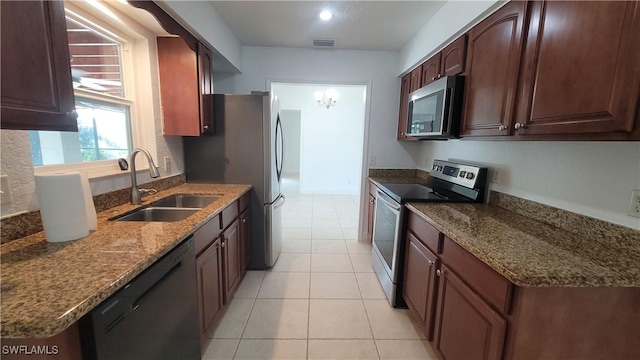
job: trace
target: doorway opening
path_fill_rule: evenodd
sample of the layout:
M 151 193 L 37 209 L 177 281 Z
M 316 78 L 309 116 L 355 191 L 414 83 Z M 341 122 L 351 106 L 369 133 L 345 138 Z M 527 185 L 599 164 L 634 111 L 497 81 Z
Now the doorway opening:
M 291 83 L 271 82 L 271 91 L 278 97 L 284 137 L 284 157 L 282 191 L 287 198 L 283 215 L 283 236 L 310 232 L 311 238 L 326 240 L 343 240 L 358 241 L 360 232 L 361 187 L 363 174 L 367 85 Z

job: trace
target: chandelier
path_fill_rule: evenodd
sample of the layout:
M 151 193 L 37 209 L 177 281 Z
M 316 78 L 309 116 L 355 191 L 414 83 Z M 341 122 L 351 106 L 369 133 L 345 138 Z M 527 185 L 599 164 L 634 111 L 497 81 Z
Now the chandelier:
M 322 91 L 317 91 L 314 93 L 314 97 L 318 104 L 318 105 L 326 107 L 328 110 L 331 106 L 335 106 L 337 101 L 339 97 L 339 93 L 335 89 L 329 88 Z

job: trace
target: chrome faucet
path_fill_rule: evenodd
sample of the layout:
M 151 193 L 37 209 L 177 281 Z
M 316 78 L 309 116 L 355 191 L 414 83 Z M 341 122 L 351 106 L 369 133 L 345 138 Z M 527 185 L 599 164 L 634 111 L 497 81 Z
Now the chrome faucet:
M 138 153 L 141 152 L 146 156 L 148 162 L 150 175 L 153 178 L 158 178 L 160 175 L 157 167 L 154 162 L 150 153 L 146 149 L 140 148 L 135 148 L 130 155 L 131 177 L 132 188 L 131 193 L 131 204 L 136 205 L 140 205 L 142 195 L 158 193 L 156 189 L 138 189 L 137 181 L 136 176 L 136 171 L 135 158 Z

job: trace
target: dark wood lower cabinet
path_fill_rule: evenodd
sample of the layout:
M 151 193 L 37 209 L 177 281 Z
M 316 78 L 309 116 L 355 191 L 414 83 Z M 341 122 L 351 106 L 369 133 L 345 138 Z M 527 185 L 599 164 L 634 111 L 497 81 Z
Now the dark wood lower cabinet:
M 436 298 L 437 281 L 436 270 L 439 264 L 438 257 L 431 252 L 419 239 L 410 232 L 407 232 L 407 237 L 405 259 L 405 273 L 403 287 L 403 298 L 408 306 L 418 317 L 428 340 L 432 339 L 433 333 L 432 322 L 433 324 L 434 306 Z
M 224 261 L 225 279 L 225 295 L 224 293 L 225 304 L 228 304 L 231 300 L 231 296 L 239 284 L 241 278 L 242 272 L 240 269 L 240 248 L 239 221 L 235 220 L 222 234 L 222 244 Z
M 200 322 L 201 342 L 204 344 L 208 335 L 212 332 L 215 317 L 222 308 L 223 304 L 222 269 L 222 262 L 220 248 L 221 240 L 217 238 L 196 260 L 199 305 L 200 313 Z
M 506 329 L 506 321 L 486 303 L 457 276 L 446 266 L 442 266 L 440 279 L 439 296 L 435 329 L 435 348 L 443 359 L 482 359 L 486 360 L 502 358 Z
M 247 209 L 240 214 L 239 218 L 240 234 L 239 232 L 240 240 L 240 269 L 244 272 L 248 265 L 249 260 L 251 256 L 251 222 L 250 211 L 251 210 Z

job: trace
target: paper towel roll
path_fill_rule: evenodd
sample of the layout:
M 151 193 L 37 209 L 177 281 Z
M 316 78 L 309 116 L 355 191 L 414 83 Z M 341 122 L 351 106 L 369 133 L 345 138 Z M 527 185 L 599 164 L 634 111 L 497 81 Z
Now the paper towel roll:
M 84 196 L 87 215 L 87 218 L 89 230 L 97 230 L 97 216 L 88 178 L 85 173 L 81 173 L 82 180 L 82 184 Z
M 87 209 L 81 173 L 76 172 L 60 172 L 36 175 L 35 179 L 37 194 L 46 240 L 50 242 L 58 242 L 78 239 L 87 236 L 89 232 L 89 222 L 87 216 Z

